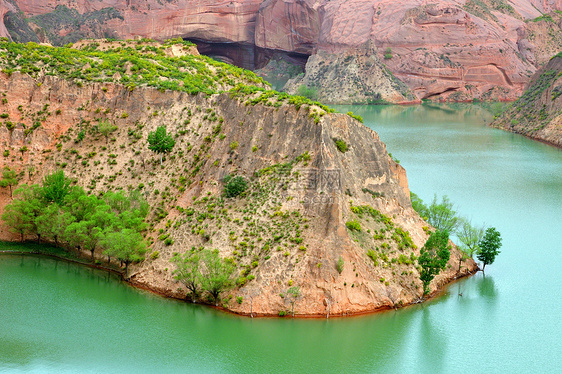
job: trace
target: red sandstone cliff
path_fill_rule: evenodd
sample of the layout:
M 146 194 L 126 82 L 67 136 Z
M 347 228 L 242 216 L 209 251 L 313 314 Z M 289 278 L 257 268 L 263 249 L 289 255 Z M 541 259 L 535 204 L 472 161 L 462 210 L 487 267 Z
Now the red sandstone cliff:
M 561 17 L 555 10 L 562 11 L 562 0 L 481 0 L 448 0 L 437 2 L 425 0 L 332 0 L 273 0 L 201 1 L 103 0 L 54 1 L 50 0 L 0 0 L 0 36 L 10 36 L 20 42 L 35 36 L 42 41 L 63 44 L 85 37 L 111 36 L 118 38 L 147 37 L 161 40 L 176 37 L 192 38 L 212 42 L 241 43 L 271 50 L 310 55 L 320 50 L 330 53 L 351 50 L 371 40 L 378 49 L 377 55 L 395 76 L 404 82 L 419 97 L 457 100 L 488 99 L 516 100 L 536 69 L 562 48 Z M 17 9 L 26 15 L 28 23 L 17 22 Z M 550 12 L 552 18 L 537 22 L 528 21 Z M 61 18 L 65 6 L 76 11 Z M 9 21 L 13 31 L 4 24 Z M 370 74 L 367 69 L 360 74 Z

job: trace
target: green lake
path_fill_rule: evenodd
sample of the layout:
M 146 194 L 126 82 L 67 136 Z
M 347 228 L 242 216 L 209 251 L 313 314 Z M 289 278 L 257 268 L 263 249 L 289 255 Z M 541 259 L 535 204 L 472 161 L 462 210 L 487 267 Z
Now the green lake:
M 426 201 L 446 193 L 462 214 L 471 217 L 474 223 L 485 223 L 497 227 L 503 238 L 502 252 L 486 272 L 452 284 L 444 295 L 425 304 L 367 316 L 312 320 L 240 317 L 219 312 L 207 307 L 162 298 L 126 285 L 108 273 L 39 256 L 0 255 L 0 372 L 29 373 L 165 373 L 172 372 L 205 373 L 498 373 L 558 372 L 562 366 L 562 328 L 559 322 L 562 306 L 559 264 L 562 260 L 562 151 L 517 135 L 486 127 L 492 116 L 484 105 L 422 105 L 409 107 L 387 106 L 338 106 L 340 112 L 351 110 L 365 119 L 365 125 L 377 131 L 389 150 L 407 170 L 410 188 Z

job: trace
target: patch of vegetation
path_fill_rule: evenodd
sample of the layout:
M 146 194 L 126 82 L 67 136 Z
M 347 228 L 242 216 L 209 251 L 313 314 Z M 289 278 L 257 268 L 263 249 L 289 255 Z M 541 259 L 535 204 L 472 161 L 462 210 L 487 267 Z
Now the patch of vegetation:
M 342 139 L 334 138 L 333 140 L 337 148 L 340 152 L 344 153 L 348 150 L 348 146 L 346 142 L 343 140 Z

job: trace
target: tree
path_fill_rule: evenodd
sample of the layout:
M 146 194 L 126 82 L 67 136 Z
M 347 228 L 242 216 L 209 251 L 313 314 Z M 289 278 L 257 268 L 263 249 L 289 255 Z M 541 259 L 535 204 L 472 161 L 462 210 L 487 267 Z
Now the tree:
M 286 292 L 290 299 L 289 300 L 291 304 L 291 311 L 293 318 L 294 316 L 294 305 L 298 299 L 302 296 L 300 289 L 298 286 L 292 286 Z
M 13 192 L 15 193 L 16 199 L 6 206 L 1 217 L 12 230 L 13 231 L 21 235 L 21 241 L 24 241 L 24 234 L 36 234 L 40 241 L 40 233 L 37 231 L 36 220 L 41 213 L 44 207 L 39 197 L 39 191 L 40 187 L 37 185 L 30 186 L 24 185 Z
M 9 187 L 10 195 L 10 197 L 13 197 L 12 190 L 12 186 L 14 186 L 18 184 L 18 178 L 16 172 L 8 167 L 9 166 L 5 166 L 2 171 L 2 177 L 0 180 L 0 186 L 3 187 Z
M 112 124 L 107 120 L 102 120 L 97 126 L 97 128 L 98 132 L 106 138 L 106 144 L 108 141 L 108 137 L 109 139 L 110 134 L 117 130 L 118 128 L 117 126 Z
M 463 261 L 469 258 L 473 258 L 475 253 L 479 252 L 479 243 L 484 236 L 485 227 L 478 227 L 472 226 L 471 221 L 463 217 L 459 219 L 459 224 L 456 231 L 456 235 L 462 244 L 459 248 L 462 251 L 462 255 L 459 260 L 459 272 Z
M 224 192 L 227 198 L 235 197 L 239 195 L 245 191 L 248 187 L 246 180 L 242 176 L 238 176 L 232 177 L 228 174 L 223 180 L 225 184 Z
M 42 192 L 42 196 L 44 200 L 48 203 L 55 203 L 59 205 L 63 203 L 64 199 L 70 191 L 71 187 L 70 186 L 71 180 L 65 177 L 63 169 L 58 171 L 47 175 L 43 178 Z
M 473 259 L 474 254 L 478 252 L 479 248 L 479 243 L 484 237 L 485 228 L 472 226 L 471 221 L 465 218 L 461 218 L 457 229 L 456 234 L 459 239 L 463 245 L 463 250 Z
M 437 197 L 438 196 L 434 195 L 434 199 L 428 208 L 428 221 L 432 226 L 441 231 L 454 232 L 458 224 L 458 219 L 457 212 L 453 209 L 454 207 L 453 203 L 450 201 L 446 195 L 442 197 L 442 199 L 440 203 L 437 202 Z
M 202 269 L 199 281 L 203 290 L 208 292 L 215 299 L 215 305 L 218 305 L 220 293 L 229 288 L 232 284 L 232 275 L 234 271 L 234 267 L 229 263 L 225 262 L 220 256 L 217 250 L 212 251 L 206 250 L 201 253 L 202 263 Z
M 47 207 L 43 212 L 36 220 L 37 230 L 41 235 L 54 240 L 56 246 L 58 247 L 59 241 L 60 238 L 64 237 L 65 229 L 68 226 L 74 221 L 74 217 L 70 213 L 64 212 L 58 204 L 54 203 L 47 206 Z
M 159 154 L 160 154 L 160 162 L 162 166 L 162 156 L 163 154 L 171 152 L 175 144 L 175 141 L 172 136 L 167 134 L 166 127 L 164 126 L 158 126 L 156 131 L 149 133 L 148 137 L 149 149 Z
M 456 211 L 454 209 L 454 205 L 447 196 L 443 196 L 441 202 L 437 203 L 437 197 L 435 194 L 432 203 L 428 206 L 424 203 L 422 199 L 418 197 L 415 193 L 410 193 L 411 199 L 412 207 L 421 217 L 438 230 L 443 231 L 454 232 L 459 222 L 459 218 Z
M 449 239 L 449 232 L 438 230 L 430 234 L 430 235 L 420 252 L 420 256 L 418 259 L 418 263 L 421 267 L 420 278 L 423 284 L 423 296 L 427 295 L 429 292 L 429 284 L 440 271 L 444 269 L 450 257 L 450 250 L 451 248 L 448 243 Z
M 194 301 L 199 293 L 199 284 L 201 276 L 200 271 L 200 264 L 201 256 L 197 253 L 186 252 L 183 257 L 178 254 L 170 260 L 176 264 L 177 268 L 174 272 L 175 278 L 183 283 L 191 292 L 191 300 Z
M 104 254 L 113 256 L 125 264 L 125 276 L 128 277 L 128 267 L 130 263 L 135 262 L 142 261 L 147 250 L 146 244 L 142 237 L 142 235 L 134 230 L 128 229 L 123 229 L 119 231 L 106 232 L 102 242 L 105 249 Z
M 98 204 L 95 208 L 93 213 L 84 219 L 70 223 L 65 230 L 65 235 L 70 243 L 76 246 L 79 246 L 91 252 L 92 261 L 94 261 L 94 256 L 95 250 L 99 242 L 102 241 L 107 231 L 105 230 L 110 230 L 112 226 L 116 224 L 115 220 L 116 216 L 111 212 L 110 207 L 103 202 L 103 200 L 98 200 Z
M 486 231 L 483 239 L 479 243 L 480 250 L 477 256 L 478 260 L 483 262 L 483 266 L 482 271 L 484 271 L 486 264 L 492 264 L 495 260 L 496 256 L 500 253 L 499 249 L 501 246 L 501 236 L 499 232 L 496 228 L 490 226 Z

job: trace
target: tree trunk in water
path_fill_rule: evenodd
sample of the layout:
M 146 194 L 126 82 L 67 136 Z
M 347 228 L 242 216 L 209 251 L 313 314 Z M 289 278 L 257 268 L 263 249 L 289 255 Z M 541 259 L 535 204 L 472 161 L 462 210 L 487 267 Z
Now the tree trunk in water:
M 41 234 L 38 233 L 37 236 L 37 241 L 40 245 L 41 241 Z
M 107 255 L 108 259 L 107 261 L 109 265 L 110 263 L 110 255 Z
M 160 154 L 160 161 L 162 167 L 162 154 Z
M 460 273 L 461 268 L 462 264 L 462 258 L 463 257 L 459 258 L 459 265 L 458 272 Z
M 484 261 L 482 271 L 484 272 L 486 264 Z
M 58 247 L 58 235 L 54 235 L 55 245 L 55 247 Z
M 21 233 L 21 242 L 25 241 L 24 240 L 24 235 L 22 231 Z
M 253 299 L 251 299 L 251 318 L 253 318 Z

